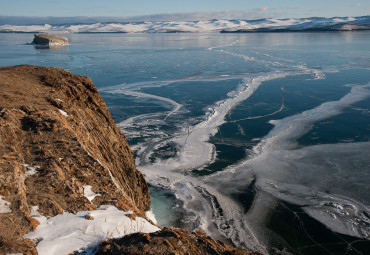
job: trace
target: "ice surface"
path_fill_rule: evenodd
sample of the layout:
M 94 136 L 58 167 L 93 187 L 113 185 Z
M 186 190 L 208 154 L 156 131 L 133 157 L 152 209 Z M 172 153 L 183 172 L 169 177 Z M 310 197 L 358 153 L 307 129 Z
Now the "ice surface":
M 35 239 L 42 240 L 35 246 L 40 255 L 49 254 L 61 255 L 65 254 L 69 254 L 87 247 L 96 245 L 100 242 L 109 238 L 116 238 L 137 232 L 151 233 L 159 230 L 159 228 L 151 224 L 145 219 L 138 217 L 134 220 L 130 219 L 125 212 L 119 210 L 113 206 L 101 206 L 98 210 L 90 211 L 82 211 L 75 214 L 65 213 L 52 217 L 48 219 L 43 216 L 33 217 L 41 223 L 35 231 L 25 235 L 24 238 Z M 92 221 L 84 218 L 87 214 L 93 217 Z
M 163 97 L 149 94 L 135 91 L 122 91 L 122 94 L 124 94 L 137 97 L 143 97 L 150 98 L 156 100 L 163 101 L 172 105 L 173 107 L 172 109 L 167 115 L 164 119 L 166 119 L 172 115 L 179 111 L 182 106 L 182 105 L 178 103 L 173 100 Z
M 365 86 L 352 86 L 350 93 L 349 93 L 337 101 L 327 102 L 320 105 L 320 106 L 310 110 L 305 111 L 299 114 L 279 120 L 269 121 L 276 127 L 253 149 L 257 153 L 263 153 L 266 151 L 290 149 L 296 147 L 295 140 L 297 139 L 310 130 L 315 122 L 337 115 L 346 107 L 350 105 L 363 100 L 370 96 L 370 83 Z
M 182 219 L 183 226 L 190 230 L 194 230 L 200 228 L 206 231 L 216 238 L 229 238 L 237 245 L 252 248 L 256 250 L 266 251 L 255 235 L 249 224 L 243 216 L 244 212 L 235 201 L 229 197 L 222 195 L 218 189 L 218 187 L 205 184 L 203 181 L 191 176 L 184 176 L 183 174 L 161 169 L 157 169 L 157 171 L 152 171 L 145 167 L 139 167 L 139 170 L 143 172 L 148 182 L 157 187 L 165 187 L 173 192 L 178 200 L 182 202 L 185 213 Z M 232 227 L 227 227 L 230 223 Z
M 237 105 L 251 96 L 264 81 L 285 77 L 288 73 L 274 73 L 261 76 L 251 79 L 246 79 L 244 82 L 244 86 L 231 97 L 223 101 L 218 102 L 211 112 L 204 121 L 194 126 L 189 128 L 188 132 L 171 140 L 172 141 L 183 146 L 177 157 L 164 160 L 159 160 L 154 164 L 150 166 L 146 166 L 145 168 L 150 168 L 154 171 L 157 169 L 171 170 L 182 169 L 190 169 L 199 167 L 213 161 L 215 156 L 214 150 L 214 146 L 208 142 L 209 138 L 218 132 L 218 127 L 224 123 L 225 116 Z
M 226 117 L 237 105 L 251 97 L 264 82 L 291 76 L 301 75 L 303 80 L 318 80 L 327 79 L 323 69 L 301 62 L 266 54 L 262 57 L 236 52 L 241 43 L 237 39 L 219 46 L 206 47 L 205 50 L 229 56 L 245 63 L 251 62 L 273 67 L 268 72 L 241 74 L 223 74 L 213 78 L 198 75 L 186 82 L 209 81 L 243 78 L 242 84 L 236 89 L 227 93 L 227 98 L 205 108 L 203 121 L 190 125 L 183 124 L 181 131 L 172 133 L 150 127 L 169 124 L 168 112 L 173 112 L 180 115 L 185 105 L 179 108 L 180 104 L 172 99 L 141 92 L 139 88 L 170 86 L 180 80 L 159 80 L 124 84 L 103 88 L 104 93 L 121 94 L 150 99 L 168 104 L 171 110 L 152 114 L 137 115 L 118 124 L 130 138 L 139 138 L 148 137 L 148 141 L 138 143 L 133 148 L 137 155 L 138 169 L 142 171 L 150 184 L 156 187 L 162 187 L 174 194 L 184 212 L 180 224 L 191 230 L 201 228 L 216 237 L 227 238 L 238 245 L 265 251 L 264 234 L 260 226 L 265 224 L 263 217 L 267 217 L 274 204 L 263 195 L 267 192 L 280 199 L 302 205 L 307 204 L 314 207 L 324 200 L 318 199 L 311 201 L 313 194 L 325 195 L 324 188 L 330 186 L 330 182 L 324 182 L 316 187 L 314 194 L 308 193 L 307 183 L 317 182 L 316 178 L 326 169 L 319 165 L 311 165 L 308 161 L 317 162 L 316 156 L 308 150 L 298 150 L 296 139 L 309 131 L 312 125 L 318 121 L 339 114 L 348 106 L 366 99 L 369 95 L 369 85 L 351 85 L 350 92 L 338 101 L 324 103 L 320 106 L 296 115 L 271 122 L 275 127 L 266 137 L 252 139 L 259 143 L 254 149 L 254 154 L 239 166 L 231 166 L 217 174 L 199 178 L 192 176 L 192 170 L 202 167 L 213 162 L 217 155 L 215 148 L 208 140 L 219 131 L 219 127 L 226 122 Z M 246 216 L 242 206 L 234 201 L 233 196 L 250 185 L 257 178 L 256 187 L 263 192 L 257 194 L 251 210 Z M 152 151 L 171 143 L 176 144 L 176 154 L 169 158 L 156 158 L 154 162 L 149 161 Z M 267 114 L 229 121 L 230 123 L 245 120 L 270 117 L 285 110 L 284 97 L 279 107 Z M 368 210 L 360 203 L 350 202 L 360 213 L 351 215 L 352 219 L 357 219 L 364 224 L 361 210 Z M 327 180 L 337 169 L 331 169 L 319 180 Z M 346 232 L 353 235 L 368 233 L 358 227 L 356 231 Z M 337 194 L 333 201 L 348 201 L 345 195 L 340 199 Z M 338 154 L 320 153 L 332 159 L 339 155 Z M 238 131 L 248 133 L 239 124 Z M 356 225 L 344 223 L 343 228 Z M 335 216 L 334 220 L 344 220 L 340 216 Z M 325 147 L 311 148 L 318 151 Z M 307 194 L 302 197 L 291 194 Z M 342 150 L 349 151 L 351 147 L 347 147 Z M 296 173 L 301 166 L 302 172 Z M 340 148 L 335 145 L 333 151 Z M 297 183 L 294 187 L 290 183 Z M 314 168 L 318 171 L 309 171 Z M 348 181 L 342 184 L 349 185 Z M 304 161 L 307 166 L 302 166 Z M 356 153 L 361 149 L 357 148 Z
M 359 202 L 348 200 L 348 197 L 358 197 L 358 192 L 364 192 L 362 187 L 366 187 L 366 174 L 367 168 L 365 162 L 361 172 L 357 172 L 353 179 L 344 178 L 348 172 L 344 169 L 359 168 L 357 158 L 366 158 L 370 147 L 368 143 L 324 145 L 308 147 L 299 150 L 295 141 L 310 130 L 313 124 L 323 119 L 337 115 L 352 104 L 362 101 L 370 96 L 370 84 L 364 85 L 350 85 L 350 92 L 338 100 L 324 103 L 315 108 L 303 112 L 280 120 L 270 121 L 275 126 L 254 148 L 254 155 L 237 167 L 231 167 L 219 173 L 199 179 L 186 175 L 182 175 L 183 170 L 194 168 L 211 161 L 207 155 L 212 155 L 212 145 L 208 143 L 208 138 L 217 132 L 217 127 L 222 124 L 227 113 L 240 102 L 248 99 L 260 85 L 263 81 L 283 77 L 290 73 L 279 73 L 246 80 L 244 88 L 237 93 L 229 94 L 230 98 L 220 102 L 213 108 L 205 121 L 191 128 L 186 136 L 178 137 L 173 140 L 184 145 L 175 158 L 157 161 L 153 164 L 138 166 L 152 185 L 169 188 L 174 191 L 177 199 L 181 201 L 189 214 L 184 220 L 193 223 L 193 228 L 200 227 L 217 236 L 217 232 L 231 239 L 236 244 L 248 247 L 253 247 L 263 251 L 261 232 L 255 233 L 260 227 L 253 226 L 254 232 L 249 226 L 255 222 L 262 222 L 262 217 L 266 216 L 270 206 L 262 194 L 257 197 L 260 205 L 253 206 L 253 210 L 247 216 L 242 214 L 242 209 L 230 199 L 231 195 L 239 192 L 247 186 L 257 176 L 256 186 L 278 198 L 296 204 L 312 206 L 304 208 L 307 213 L 323 223 L 327 222 L 327 226 L 337 232 L 364 238 L 368 237 L 369 231 L 366 226 L 368 220 L 363 212 L 368 211 L 367 207 Z M 350 205 L 357 209 L 351 214 L 344 217 L 333 212 L 326 213 L 327 209 L 319 205 L 328 200 L 325 193 L 329 187 L 338 187 L 338 185 L 346 191 L 345 195 L 339 190 L 333 188 L 330 193 L 336 194 L 331 200 L 337 204 Z M 332 164 L 342 154 L 346 155 L 343 161 Z M 304 73 L 311 73 L 313 69 L 305 68 Z M 227 225 L 231 225 L 235 231 L 228 231 Z M 210 222 L 216 223 L 216 231 Z M 356 185 L 352 186 L 355 179 Z M 337 185 L 332 185 L 333 180 Z M 337 174 L 337 178 L 332 177 Z
M 334 231 L 362 238 L 369 238 L 370 234 L 369 224 L 370 219 L 366 216 L 370 209 L 365 205 L 369 199 L 368 173 L 370 162 L 368 155 L 370 146 L 368 142 L 356 143 L 330 144 L 311 146 L 301 148 L 297 146 L 296 140 L 309 131 L 315 122 L 340 114 L 344 108 L 370 97 L 370 84 L 365 85 L 351 85 L 350 92 L 338 100 L 324 103 L 312 109 L 283 119 L 271 121 L 274 127 L 254 148 L 254 155 L 239 165 L 215 174 L 206 178 L 209 185 L 216 186 L 226 194 L 237 193 L 247 185 L 245 181 L 256 175 L 256 186 L 260 189 L 269 193 L 273 196 L 291 203 L 305 206 L 304 210 L 311 216 L 321 222 Z M 254 215 L 263 215 L 263 212 L 253 212 Z M 266 206 L 260 210 L 270 210 Z M 259 203 L 264 203 L 262 196 Z M 347 169 L 352 169 L 350 175 Z

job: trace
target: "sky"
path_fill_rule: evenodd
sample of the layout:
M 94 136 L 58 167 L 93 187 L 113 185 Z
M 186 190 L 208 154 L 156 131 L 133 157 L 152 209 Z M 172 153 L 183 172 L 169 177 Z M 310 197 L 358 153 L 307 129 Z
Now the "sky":
M 86 17 L 124 17 L 143 16 L 147 19 L 153 18 L 158 19 L 167 19 L 175 14 L 182 13 L 181 19 L 193 20 L 196 19 L 229 18 L 257 19 L 260 18 L 297 18 L 317 16 L 323 17 L 346 16 L 361 16 L 370 15 L 370 0 L 257 0 L 165 0 L 0 0 L 0 16 L 24 16 L 45 17 L 49 16 L 60 17 L 85 16 Z

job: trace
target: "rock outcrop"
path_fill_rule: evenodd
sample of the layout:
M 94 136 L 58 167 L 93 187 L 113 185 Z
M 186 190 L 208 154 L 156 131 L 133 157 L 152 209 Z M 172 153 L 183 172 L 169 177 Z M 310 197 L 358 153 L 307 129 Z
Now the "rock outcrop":
M 64 211 L 73 213 L 84 210 L 92 210 L 102 204 L 111 204 L 125 211 L 130 210 L 139 215 L 144 216 L 144 212 L 150 209 L 150 198 L 148 186 L 141 173 L 136 170 L 133 154 L 123 134 L 114 123 L 102 98 L 89 78 L 70 74 L 60 69 L 30 66 L 0 67 L 0 194 L 3 200 L 9 202 L 10 213 L 0 213 L 0 246 L 9 248 L 8 253 L 14 253 L 13 249 L 22 252 L 32 249 L 34 245 L 21 238 L 24 234 L 35 229 L 38 224 L 30 215 L 30 206 L 38 206 L 40 214 L 49 217 L 54 216 Z M 84 185 L 90 185 L 93 192 L 101 194 L 90 202 L 84 195 Z
M 262 255 L 261 253 L 244 250 L 240 250 L 210 237 L 203 231 L 189 232 L 185 230 L 176 228 L 172 229 L 165 228 L 160 231 L 148 234 L 138 233 L 126 236 L 120 239 L 115 239 L 106 241 L 100 244 L 99 248 L 95 254 L 98 255 L 140 255 L 144 254 L 151 255 L 165 254 L 188 255 L 204 255 L 208 254 L 223 255 Z
M 34 39 L 32 43 L 34 44 L 41 45 L 51 46 L 60 45 L 68 45 L 68 39 L 65 37 L 52 35 L 44 33 L 40 33 L 38 34 L 34 34 Z
M 0 250 L 0 254 L 22 253 L 27 254 L 37 254 L 36 245 L 39 240 L 24 239 L 24 235 L 37 229 L 40 222 L 34 218 L 34 211 L 48 218 L 64 213 L 73 213 L 96 210 L 100 205 L 112 205 L 123 211 L 130 211 L 130 217 L 145 217 L 145 212 L 149 210 L 151 202 L 148 186 L 142 174 L 136 169 L 133 154 L 123 134 L 115 124 L 102 98 L 89 78 L 72 74 L 61 69 L 24 65 L 20 66 L 0 68 Z M 153 254 L 251 254 L 214 240 L 202 232 L 191 233 L 180 229 L 164 229 L 152 234 L 136 234 L 103 243 L 100 247 L 99 254 L 143 254 L 142 251 Z M 91 221 L 95 219 L 85 215 L 84 220 Z

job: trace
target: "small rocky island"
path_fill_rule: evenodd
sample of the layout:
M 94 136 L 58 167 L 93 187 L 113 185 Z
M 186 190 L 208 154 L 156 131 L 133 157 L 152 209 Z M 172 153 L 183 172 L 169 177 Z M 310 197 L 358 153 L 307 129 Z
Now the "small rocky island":
M 41 45 L 51 46 L 60 45 L 69 45 L 68 40 L 66 37 L 60 36 L 51 35 L 46 33 L 40 33 L 38 34 L 34 34 L 34 39 L 32 43 L 32 44 Z
M 202 231 L 191 232 L 176 228 L 161 228 L 155 224 L 154 219 L 150 216 L 151 200 L 148 186 L 141 172 L 136 169 L 133 154 L 124 135 L 114 122 L 103 99 L 90 79 L 86 77 L 75 75 L 61 69 L 24 65 L 20 66 L 0 68 L 0 246 L 0 254 L 80 254 L 84 249 L 89 247 L 97 254 L 188 254 L 196 255 L 215 254 L 231 254 L 260 255 L 260 253 L 239 249 L 212 238 Z

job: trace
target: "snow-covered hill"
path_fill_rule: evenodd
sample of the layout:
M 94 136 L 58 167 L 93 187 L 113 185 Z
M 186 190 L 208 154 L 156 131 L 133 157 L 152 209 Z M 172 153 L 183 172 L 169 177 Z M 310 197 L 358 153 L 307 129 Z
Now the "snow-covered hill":
M 25 26 L 7 25 L 0 26 L 0 32 L 39 32 L 62 33 L 89 33 L 110 32 L 133 33 L 160 33 L 183 32 L 248 32 L 271 31 L 290 31 L 325 30 L 341 31 L 345 30 L 370 30 L 370 16 L 364 16 L 360 17 L 344 17 L 322 18 L 312 17 L 314 18 L 288 19 L 270 19 L 248 20 L 220 20 L 198 21 L 179 21 L 173 22 L 169 21 L 161 22 L 151 22 L 119 23 L 72 24 L 51 25 L 47 24 L 41 25 L 29 25 Z

